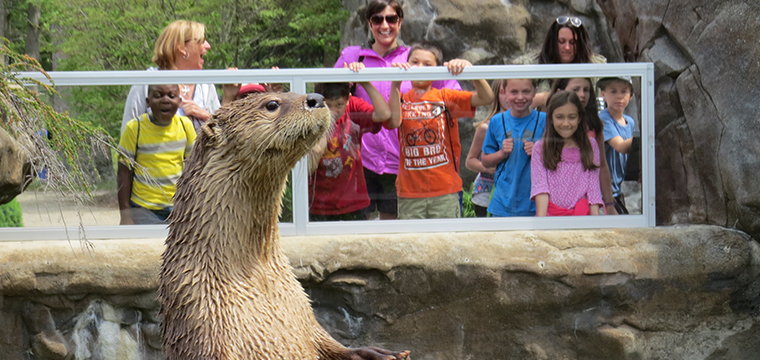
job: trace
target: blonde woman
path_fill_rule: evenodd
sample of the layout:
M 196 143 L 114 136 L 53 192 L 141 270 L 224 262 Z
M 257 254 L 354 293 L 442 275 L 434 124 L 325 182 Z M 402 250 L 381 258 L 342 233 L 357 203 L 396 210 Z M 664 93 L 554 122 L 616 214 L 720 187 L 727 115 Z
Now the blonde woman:
M 205 54 L 211 47 L 205 36 L 206 29 L 205 25 L 197 22 L 182 20 L 177 20 L 168 25 L 162 32 L 156 42 L 152 59 L 157 66 L 147 70 L 199 70 L 203 68 Z M 214 84 L 200 84 L 184 83 L 179 85 L 180 93 L 182 100 L 176 115 L 185 116 L 191 119 L 197 132 L 201 127 L 221 105 Z M 146 104 L 148 85 L 133 85 L 126 101 L 121 127 L 122 131 L 129 120 L 136 118 L 148 111 Z M 239 86 L 235 84 L 225 84 L 222 103 L 235 100 Z

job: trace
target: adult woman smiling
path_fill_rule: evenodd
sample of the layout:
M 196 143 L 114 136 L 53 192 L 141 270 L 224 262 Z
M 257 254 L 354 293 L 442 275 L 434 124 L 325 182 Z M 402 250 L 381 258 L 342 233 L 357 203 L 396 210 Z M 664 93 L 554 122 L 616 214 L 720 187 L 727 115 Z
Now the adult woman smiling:
M 363 67 L 391 67 L 393 62 L 403 63 L 407 61 L 409 50 L 398 37 L 404 14 L 402 7 L 396 0 L 374 0 L 367 5 L 366 18 L 372 37 L 366 46 L 351 46 L 344 48 L 334 67 L 346 67 L 358 72 Z M 368 191 L 371 201 L 369 212 L 378 210 L 381 219 L 395 219 L 397 211 L 395 181 L 399 164 L 399 143 L 397 129 L 389 130 L 384 128 L 378 134 L 364 134 L 362 141 L 362 155 Z M 391 81 L 371 82 L 387 101 L 390 94 Z M 432 86 L 438 88 L 462 89 L 456 80 L 447 80 L 443 81 L 435 81 Z M 369 97 L 361 87 L 357 87 L 353 94 L 369 102 Z M 403 94 L 411 88 L 411 83 L 405 80 L 400 87 Z
M 182 20 L 177 20 L 168 25 L 162 32 L 156 42 L 152 61 L 158 66 L 149 68 L 148 70 L 199 70 L 203 68 L 204 61 L 203 57 L 211 47 L 205 37 L 205 25 L 197 22 Z M 182 102 L 177 114 L 183 116 L 187 116 L 192 120 L 197 132 L 204 122 L 210 118 L 211 114 L 221 106 L 214 84 L 179 84 Z M 148 111 L 146 104 L 148 85 L 134 85 L 130 90 L 125 106 L 122 124 L 122 131 L 128 121 L 135 118 Z M 234 100 L 239 86 L 231 84 L 224 84 L 224 102 Z

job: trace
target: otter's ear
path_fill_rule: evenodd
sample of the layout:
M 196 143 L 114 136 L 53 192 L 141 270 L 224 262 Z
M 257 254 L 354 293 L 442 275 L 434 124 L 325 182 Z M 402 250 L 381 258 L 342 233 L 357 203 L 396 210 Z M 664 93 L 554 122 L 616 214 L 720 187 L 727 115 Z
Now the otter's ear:
M 226 144 L 227 143 L 226 138 L 222 129 L 216 118 L 212 118 L 203 125 L 202 124 L 201 130 L 205 133 L 206 137 L 205 145 L 212 147 L 217 148 Z

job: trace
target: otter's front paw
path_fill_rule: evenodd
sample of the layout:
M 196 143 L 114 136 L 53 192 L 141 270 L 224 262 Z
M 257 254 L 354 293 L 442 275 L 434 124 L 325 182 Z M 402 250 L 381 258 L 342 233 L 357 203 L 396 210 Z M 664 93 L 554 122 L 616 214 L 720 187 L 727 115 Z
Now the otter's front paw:
M 349 359 L 354 360 L 398 360 L 403 359 L 410 360 L 409 355 L 410 352 L 408 351 L 397 352 L 373 347 L 366 347 L 362 348 L 354 349 L 349 349 L 348 353 Z

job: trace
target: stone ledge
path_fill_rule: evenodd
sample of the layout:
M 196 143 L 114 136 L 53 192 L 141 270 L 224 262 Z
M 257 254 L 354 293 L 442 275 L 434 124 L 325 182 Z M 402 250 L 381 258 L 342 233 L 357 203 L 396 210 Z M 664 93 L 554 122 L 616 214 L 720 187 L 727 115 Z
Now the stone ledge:
M 723 360 L 753 357 L 760 349 L 760 331 L 760 245 L 742 232 L 711 226 L 689 226 L 637 229 L 324 236 L 282 238 L 282 245 L 312 301 L 320 323 L 342 343 L 352 346 L 375 345 L 413 351 L 415 359 L 661 359 Z M 0 359 L 21 359 L 28 350 L 58 355 L 119 353 L 130 359 L 161 359 L 157 304 L 155 293 L 163 239 L 94 241 L 90 252 L 66 241 L 5 242 L 0 249 Z

